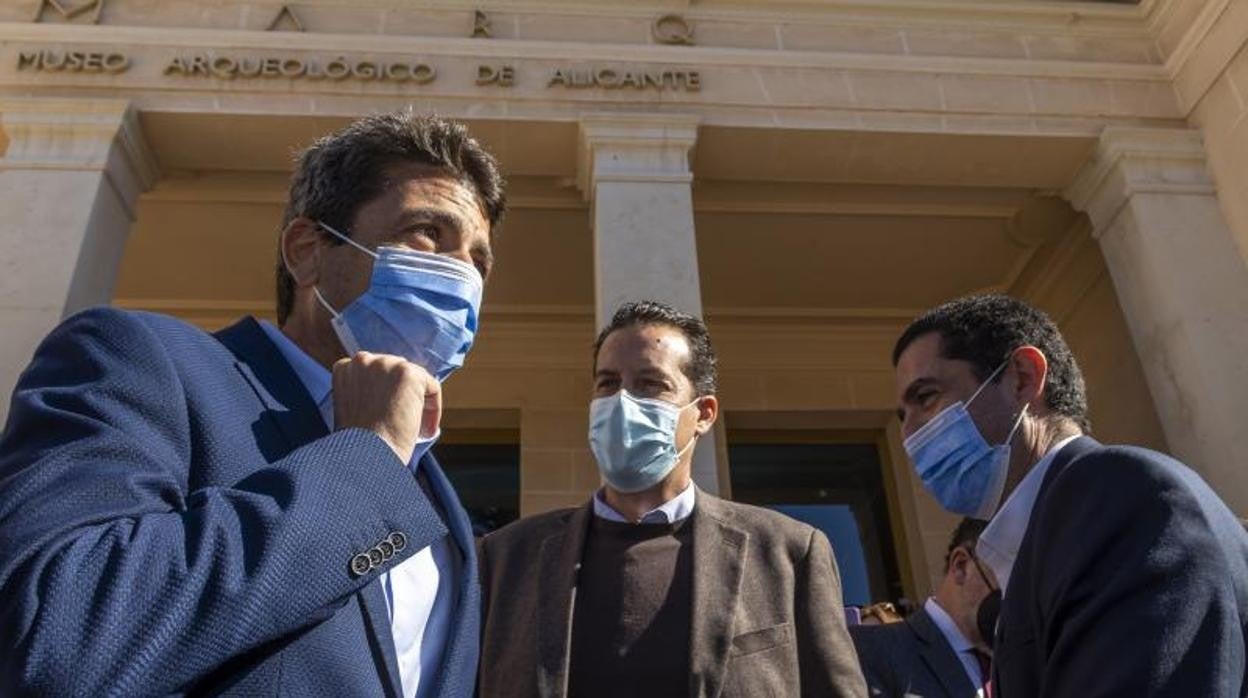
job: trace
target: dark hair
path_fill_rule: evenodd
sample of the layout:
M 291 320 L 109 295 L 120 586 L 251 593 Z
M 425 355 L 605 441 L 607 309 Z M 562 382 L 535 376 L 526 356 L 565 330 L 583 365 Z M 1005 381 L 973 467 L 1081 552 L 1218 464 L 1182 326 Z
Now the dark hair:
M 894 367 L 907 347 L 921 336 L 933 332 L 939 335 L 942 358 L 968 361 L 977 379 L 984 382 L 1017 348 L 1029 345 L 1039 349 L 1048 361 L 1048 372 L 1044 395 L 1046 406 L 1056 414 L 1070 419 L 1084 431 L 1090 431 L 1084 380 L 1074 357 L 1055 324 L 1046 314 L 1017 299 L 996 293 L 959 298 L 928 311 L 910 324 L 897 341 L 892 356 Z
M 690 359 L 681 369 L 693 386 L 696 397 L 715 394 L 717 390 L 717 361 L 706 325 L 701 319 L 656 301 L 639 301 L 624 304 L 615 313 L 610 322 L 598 335 L 594 344 L 593 368 L 596 372 L 598 353 L 607 337 L 615 331 L 634 326 L 667 325 L 681 331 L 689 344 L 691 352 Z
M 287 204 L 282 219 L 282 231 L 294 218 L 303 217 L 326 223 L 346 235 L 351 235 L 351 225 L 359 208 L 381 194 L 389 184 L 389 169 L 396 165 L 410 163 L 427 165 L 448 176 L 459 180 L 473 190 L 493 232 L 505 210 L 504 183 L 496 159 L 471 137 L 465 125 L 422 114 L 409 109 L 372 115 L 357 120 L 336 133 L 320 138 L 300 154 L 291 181 Z M 293 306 L 294 282 L 279 254 L 276 266 L 278 323 L 283 325 Z M 331 244 L 344 244 L 334 237 Z
M 970 548 L 972 553 L 980 536 L 987 526 L 987 522 L 977 519 L 967 517 L 962 519 L 953 532 L 945 557 L 945 568 L 947 572 L 953 552 L 959 548 Z

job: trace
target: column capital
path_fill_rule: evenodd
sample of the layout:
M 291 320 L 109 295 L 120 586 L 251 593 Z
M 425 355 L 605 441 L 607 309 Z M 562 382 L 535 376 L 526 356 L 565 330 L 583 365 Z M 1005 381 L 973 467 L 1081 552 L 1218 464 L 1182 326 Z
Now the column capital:
M 601 181 L 634 182 L 664 182 L 687 183 L 693 180 L 689 165 L 689 154 L 696 141 L 699 116 L 683 114 L 628 114 L 593 113 L 582 115 L 579 124 L 578 163 L 578 185 L 586 199 L 592 199 L 593 186 Z
M 1199 132 L 1193 130 L 1125 127 L 1108 127 L 1103 130 L 1093 155 L 1083 166 L 1065 192 L 1066 197 L 1076 209 L 1087 213 L 1093 224 L 1095 237 L 1099 237 L 1109 226 L 1122 208 L 1134 195 L 1142 193 L 1211 196 L 1215 195 L 1214 184 L 1206 168 L 1206 156 Z
M 0 161 L 0 169 L 103 171 L 134 219 L 133 207 L 139 194 L 151 188 L 160 176 L 157 162 L 142 133 L 137 115 L 127 100 L 34 98 L 2 98 L 0 102 L 0 127 L 8 141 L 8 147 Z

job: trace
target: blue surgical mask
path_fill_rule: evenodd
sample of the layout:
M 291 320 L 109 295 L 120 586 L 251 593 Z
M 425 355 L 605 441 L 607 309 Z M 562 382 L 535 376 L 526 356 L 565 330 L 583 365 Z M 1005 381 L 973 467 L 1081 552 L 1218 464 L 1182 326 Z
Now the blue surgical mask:
M 662 400 L 635 398 L 622 388 L 616 395 L 594 399 L 590 406 L 589 442 L 601 473 L 611 488 L 623 493 L 639 492 L 653 487 L 663 481 L 681 458 L 696 443 L 696 433 L 683 448 L 676 448 L 675 437 L 680 414 L 699 400 L 680 407 Z
M 987 521 L 994 514 L 1002 496 L 1010 458 L 1010 444 L 1026 411 L 1026 406 L 1020 412 L 1005 442 L 995 446 L 987 444 L 966 408 L 1007 365 L 1008 361 L 1000 366 L 979 388 L 965 404 L 959 401 L 949 406 L 904 441 L 904 446 L 924 486 L 947 511 Z
M 316 287 L 315 296 L 333 317 L 331 325 L 348 355 L 362 351 L 399 356 L 422 367 L 441 382 L 462 365 L 475 337 L 483 288 L 483 279 L 475 266 L 447 256 L 394 247 L 380 247 L 375 253 L 325 224 L 317 222 L 323 229 L 375 259 L 369 288 L 340 312 L 330 306 Z

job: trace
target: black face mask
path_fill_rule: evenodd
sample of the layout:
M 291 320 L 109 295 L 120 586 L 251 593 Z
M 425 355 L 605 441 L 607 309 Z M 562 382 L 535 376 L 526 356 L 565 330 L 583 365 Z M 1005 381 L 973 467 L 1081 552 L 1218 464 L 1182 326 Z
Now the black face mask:
M 995 589 L 979 603 L 976 614 L 977 629 L 982 639 L 991 649 L 995 644 L 995 634 L 1002 602 L 1002 590 Z
M 983 570 L 977 557 L 971 554 L 971 559 L 985 586 L 991 590 L 989 594 L 982 599 L 977 607 L 976 616 L 977 629 L 983 642 L 987 644 L 990 649 L 995 645 L 995 637 L 1002 601 L 1002 591 L 991 584 Z

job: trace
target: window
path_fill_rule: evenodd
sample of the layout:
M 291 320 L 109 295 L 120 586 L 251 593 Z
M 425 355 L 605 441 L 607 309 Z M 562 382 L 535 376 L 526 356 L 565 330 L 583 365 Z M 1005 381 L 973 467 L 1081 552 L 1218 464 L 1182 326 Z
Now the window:
M 520 474 L 520 451 L 518 433 L 512 430 L 482 429 L 444 429 L 443 436 L 434 448 L 434 454 L 452 483 L 471 520 L 474 536 L 482 536 L 519 518 Z
M 731 491 L 734 500 L 777 510 L 822 530 L 832 543 L 842 581 L 845 604 L 864 605 L 879 601 L 900 599 L 903 595 L 895 553 L 882 472 L 879 447 L 873 434 L 853 432 L 820 432 L 769 430 L 728 430 Z

